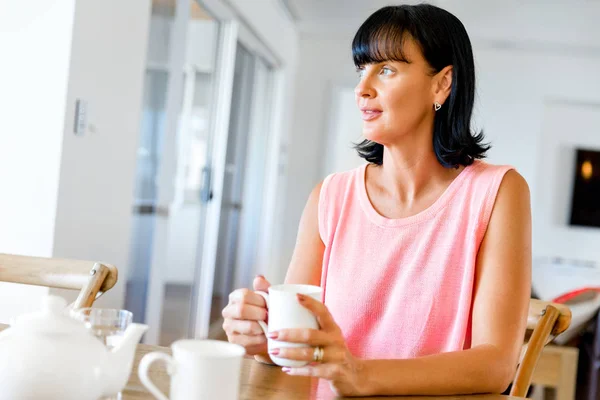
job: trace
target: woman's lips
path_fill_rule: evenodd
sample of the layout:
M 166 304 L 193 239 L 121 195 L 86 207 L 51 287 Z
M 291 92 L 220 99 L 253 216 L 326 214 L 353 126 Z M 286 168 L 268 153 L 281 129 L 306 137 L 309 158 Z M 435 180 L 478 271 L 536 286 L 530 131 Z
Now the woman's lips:
M 361 113 L 363 121 L 369 121 L 373 120 L 377 118 L 382 114 L 382 110 L 368 109 L 361 109 Z

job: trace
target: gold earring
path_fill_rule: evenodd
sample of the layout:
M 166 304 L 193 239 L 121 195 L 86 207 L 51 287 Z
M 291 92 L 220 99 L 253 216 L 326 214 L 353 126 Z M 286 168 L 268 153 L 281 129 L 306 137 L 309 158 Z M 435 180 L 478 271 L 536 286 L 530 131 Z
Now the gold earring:
M 434 102 L 434 108 L 436 112 L 440 110 L 442 106 L 439 102 Z

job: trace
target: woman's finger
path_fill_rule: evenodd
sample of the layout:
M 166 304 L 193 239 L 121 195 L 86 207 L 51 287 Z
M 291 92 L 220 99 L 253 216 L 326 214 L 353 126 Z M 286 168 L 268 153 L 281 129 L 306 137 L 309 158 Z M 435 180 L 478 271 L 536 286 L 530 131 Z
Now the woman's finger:
M 329 331 L 337 331 L 339 328 L 333 319 L 330 312 L 325 305 L 321 302 L 309 296 L 298 294 L 298 300 L 302 306 L 308 309 L 316 317 L 319 324 L 322 330 Z
M 227 318 L 234 319 L 243 320 L 262 321 L 266 320 L 267 316 L 267 309 L 263 307 L 256 306 L 243 303 L 231 303 L 222 311 L 222 315 L 226 320 Z
M 282 368 L 283 372 L 287 373 L 288 375 L 301 376 L 310 376 L 328 380 L 331 381 L 338 379 L 341 374 L 341 368 L 339 364 L 331 363 L 327 363 L 323 364 L 319 364 L 296 368 L 292 368 L 286 367 Z
M 267 279 L 263 276 L 259 275 L 254 278 L 253 283 L 253 287 L 255 291 L 259 291 L 268 292 L 268 290 L 271 285 Z
M 315 347 L 305 347 L 297 348 L 283 347 L 281 348 L 274 348 L 269 350 L 270 355 L 292 360 L 314 362 Z M 323 358 L 322 363 L 326 363 L 330 362 L 334 363 L 342 361 L 341 353 L 338 348 L 332 347 L 323 347 Z
M 247 335 L 263 335 L 264 333 L 262 329 L 259 324 L 255 321 L 247 320 L 241 320 L 226 318 L 223 323 L 223 329 L 227 332 L 240 334 Z
M 241 288 L 243 289 L 238 289 L 229 294 L 229 303 L 240 303 L 262 307 L 266 307 L 266 303 L 263 297 L 257 294 L 253 291 L 246 288 Z
M 331 333 L 320 330 L 312 329 L 283 329 L 278 331 L 269 332 L 269 338 L 280 341 L 306 344 L 312 346 L 329 346 L 337 343 L 337 336 L 333 336 Z
M 228 341 L 231 343 L 235 343 L 247 348 L 247 347 L 263 345 L 267 345 L 267 338 L 263 335 L 245 335 L 233 333 L 228 334 Z

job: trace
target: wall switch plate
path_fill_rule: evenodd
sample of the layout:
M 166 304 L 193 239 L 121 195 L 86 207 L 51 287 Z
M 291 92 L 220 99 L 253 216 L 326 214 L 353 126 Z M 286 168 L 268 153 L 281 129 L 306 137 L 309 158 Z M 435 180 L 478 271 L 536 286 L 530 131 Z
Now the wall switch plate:
M 82 135 L 85 133 L 87 125 L 87 101 L 81 99 L 77 99 L 75 105 L 75 110 L 74 131 L 75 135 Z

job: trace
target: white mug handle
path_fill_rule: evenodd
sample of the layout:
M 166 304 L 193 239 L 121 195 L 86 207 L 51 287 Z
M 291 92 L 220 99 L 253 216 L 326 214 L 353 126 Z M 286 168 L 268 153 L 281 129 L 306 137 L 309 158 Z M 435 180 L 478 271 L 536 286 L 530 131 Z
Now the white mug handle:
M 154 384 L 149 377 L 148 372 L 151 365 L 156 361 L 164 361 L 167 365 L 167 373 L 171 376 L 174 372 L 174 359 L 170 355 L 159 352 L 154 352 L 147 354 L 141 359 L 138 370 L 138 375 L 141 382 L 153 396 L 160 400 L 169 400 Z
M 269 294 L 265 292 L 261 291 L 255 291 L 255 293 L 256 293 L 264 298 L 266 303 L 267 309 L 269 309 Z M 268 334 L 268 326 L 266 322 L 264 321 L 257 321 L 261 327 L 264 332 L 265 336 Z

